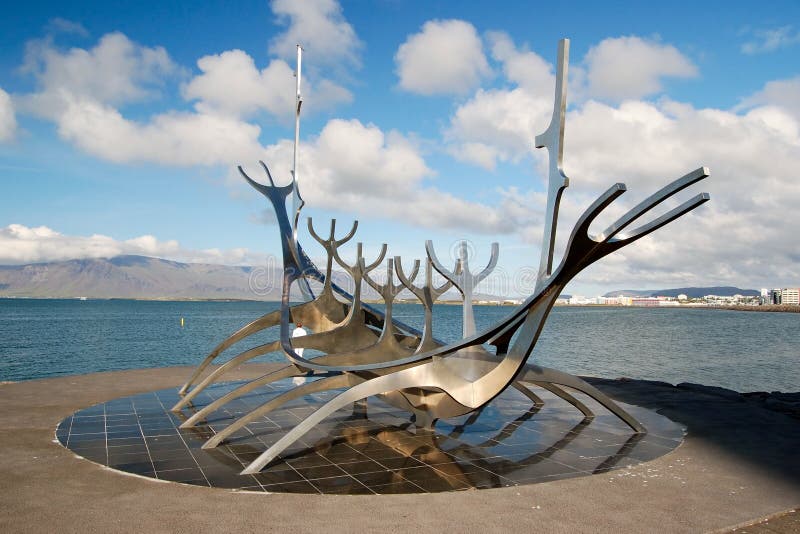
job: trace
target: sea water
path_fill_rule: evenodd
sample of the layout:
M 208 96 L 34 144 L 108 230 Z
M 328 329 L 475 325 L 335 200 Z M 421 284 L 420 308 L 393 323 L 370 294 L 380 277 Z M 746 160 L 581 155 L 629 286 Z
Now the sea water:
M 553 310 L 529 361 L 577 374 L 611 378 L 626 377 L 674 382 L 694 382 L 742 391 L 800 391 L 800 352 L 797 341 L 800 314 L 745 312 L 708 309 L 605 307 L 558 307 Z M 251 302 L 185 302 L 114 300 L 58 300 L 0 299 L 0 381 L 15 381 L 123 369 L 196 364 L 228 335 L 257 317 L 278 308 L 277 303 Z M 447 343 L 461 338 L 461 306 L 437 305 L 434 312 L 434 335 Z M 497 306 L 475 306 L 475 315 L 479 330 L 509 315 L 513 308 Z M 412 326 L 421 327 L 423 311 L 420 305 L 396 304 L 394 317 Z M 222 361 L 242 350 L 277 338 L 277 329 L 270 328 L 224 352 Z M 282 354 L 274 352 L 255 361 L 284 361 Z

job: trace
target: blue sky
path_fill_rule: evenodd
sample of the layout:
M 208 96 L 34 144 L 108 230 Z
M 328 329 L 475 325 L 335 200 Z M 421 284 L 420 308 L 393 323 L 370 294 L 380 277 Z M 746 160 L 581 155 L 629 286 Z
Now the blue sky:
M 795 2 L 724 2 L 644 4 L 627 2 L 495 5 L 481 2 L 315 2 L 168 3 L 164 2 L 28 2 L 13 6 L 0 23 L 0 264 L 137 253 L 190 261 L 258 264 L 279 248 L 262 199 L 235 175 L 238 163 L 259 179 L 258 159 L 264 159 L 280 180 L 286 180 L 291 156 L 294 43 L 304 45 L 304 108 L 301 137 L 301 186 L 308 203 L 304 213 L 324 228 L 333 216 L 345 227 L 357 216 L 368 253 L 387 241 L 392 254 L 421 258 L 425 238 L 447 252 L 459 238 L 472 241 L 477 263 L 486 261 L 491 241 L 500 241 L 501 257 L 495 291 L 525 294 L 529 269 L 538 264 L 546 156 L 531 149 L 533 137 L 546 128 L 552 107 L 554 61 L 559 38 L 571 38 L 570 87 L 564 167 L 572 182 L 564 198 L 560 228 L 564 238 L 578 215 L 605 187 L 622 180 L 630 189 L 610 217 L 675 178 L 704 164 L 713 172 L 706 186 L 713 200 L 693 214 L 585 272 L 567 291 L 589 295 L 622 287 L 651 288 L 691 285 L 800 286 L 796 240 L 800 194 L 800 6 Z

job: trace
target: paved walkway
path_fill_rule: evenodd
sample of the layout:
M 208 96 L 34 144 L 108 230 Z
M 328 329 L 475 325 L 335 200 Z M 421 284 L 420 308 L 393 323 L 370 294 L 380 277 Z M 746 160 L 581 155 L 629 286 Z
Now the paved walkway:
M 252 494 L 174 484 L 122 474 L 79 458 L 53 441 L 57 422 L 76 410 L 120 396 L 179 385 L 191 371 L 185 367 L 94 374 L 0 385 L 0 532 L 245 532 L 257 531 L 460 532 L 703 532 L 724 531 L 800 505 L 800 420 L 762 407 L 760 403 L 735 395 L 640 381 L 594 381 L 600 388 L 623 401 L 646 406 L 688 426 L 690 435 L 679 449 L 652 462 L 604 474 L 527 486 L 421 495 L 377 496 L 326 496 L 278 494 Z M 231 379 L 262 375 L 267 365 L 247 365 Z

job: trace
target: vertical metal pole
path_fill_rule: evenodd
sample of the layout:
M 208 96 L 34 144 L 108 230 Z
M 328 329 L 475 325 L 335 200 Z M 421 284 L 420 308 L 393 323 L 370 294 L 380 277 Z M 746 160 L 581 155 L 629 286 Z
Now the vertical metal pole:
M 292 173 L 294 189 L 292 199 L 292 214 L 291 212 L 293 245 L 295 252 L 299 259 L 298 230 L 299 211 L 305 203 L 300 196 L 299 185 L 298 156 L 299 146 L 300 116 L 302 103 L 301 86 L 302 46 L 297 44 L 297 51 L 296 70 L 295 74 L 296 80 L 295 130 Z M 298 285 L 306 301 L 312 300 L 314 296 L 307 279 L 301 277 L 298 281 Z
M 299 136 L 300 126 L 300 115 L 302 102 L 301 89 L 301 76 L 302 48 L 300 44 L 297 45 L 296 78 L 296 95 L 295 118 L 295 132 L 292 173 L 295 184 L 295 191 L 293 196 L 292 215 L 293 220 L 296 217 L 300 202 L 299 194 L 298 159 Z M 297 239 L 297 226 L 295 223 L 294 228 L 294 238 Z
M 567 76 L 569 57 L 569 39 L 562 39 L 559 43 L 556 70 L 555 98 L 552 118 L 547 130 L 535 138 L 535 148 L 547 148 L 549 160 L 548 181 L 547 210 L 544 223 L 544 231 L 540 264 L 535 292 L 543 287 L 552 272 L 553 256 L 560 201 L 563 191 L 569 184 L 569 180 L 563 171 L 563 145 L 565 118 L 567 99 Z

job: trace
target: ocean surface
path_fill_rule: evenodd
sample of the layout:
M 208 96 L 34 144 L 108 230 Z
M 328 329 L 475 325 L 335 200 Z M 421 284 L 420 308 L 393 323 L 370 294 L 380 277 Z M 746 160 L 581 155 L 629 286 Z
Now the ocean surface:
M 560 307 L 553 309 L 530 361 L 576 374 L 610 378 L 625 377 L 666 381 L 672 383 L 693 382 L 724 387 L 740 391 L 800 391 L 800 345 L 798 341 L 800 314 L 747 312 L 701 309 L 677 309 Z M 123 369 L 196 364 L 224 338 L 248 322 L 277 307 L 277 303 L 241 302 L 173 302 L 117 300 L 50 300 L 0 299 L 0 381 L 15 381 Z M 461 337 L 461 307 L 443 305 L 435 307 L 435 337 L 449 342 Z M 510 307 L 476 306 L 475 314 L 479 330 L 512 312 Z M 421 305 L 396 305 L 394 315 L 402 321 L 421 328 L 423 311 Z M 242 350 L 277 338 L 277 329 L 270 329 L 233 348 Z M 257 361 L 284 361 L 279 353 L 261 357 Z M 230 350 L 223 355 L 232 356 L 239 351 Z

